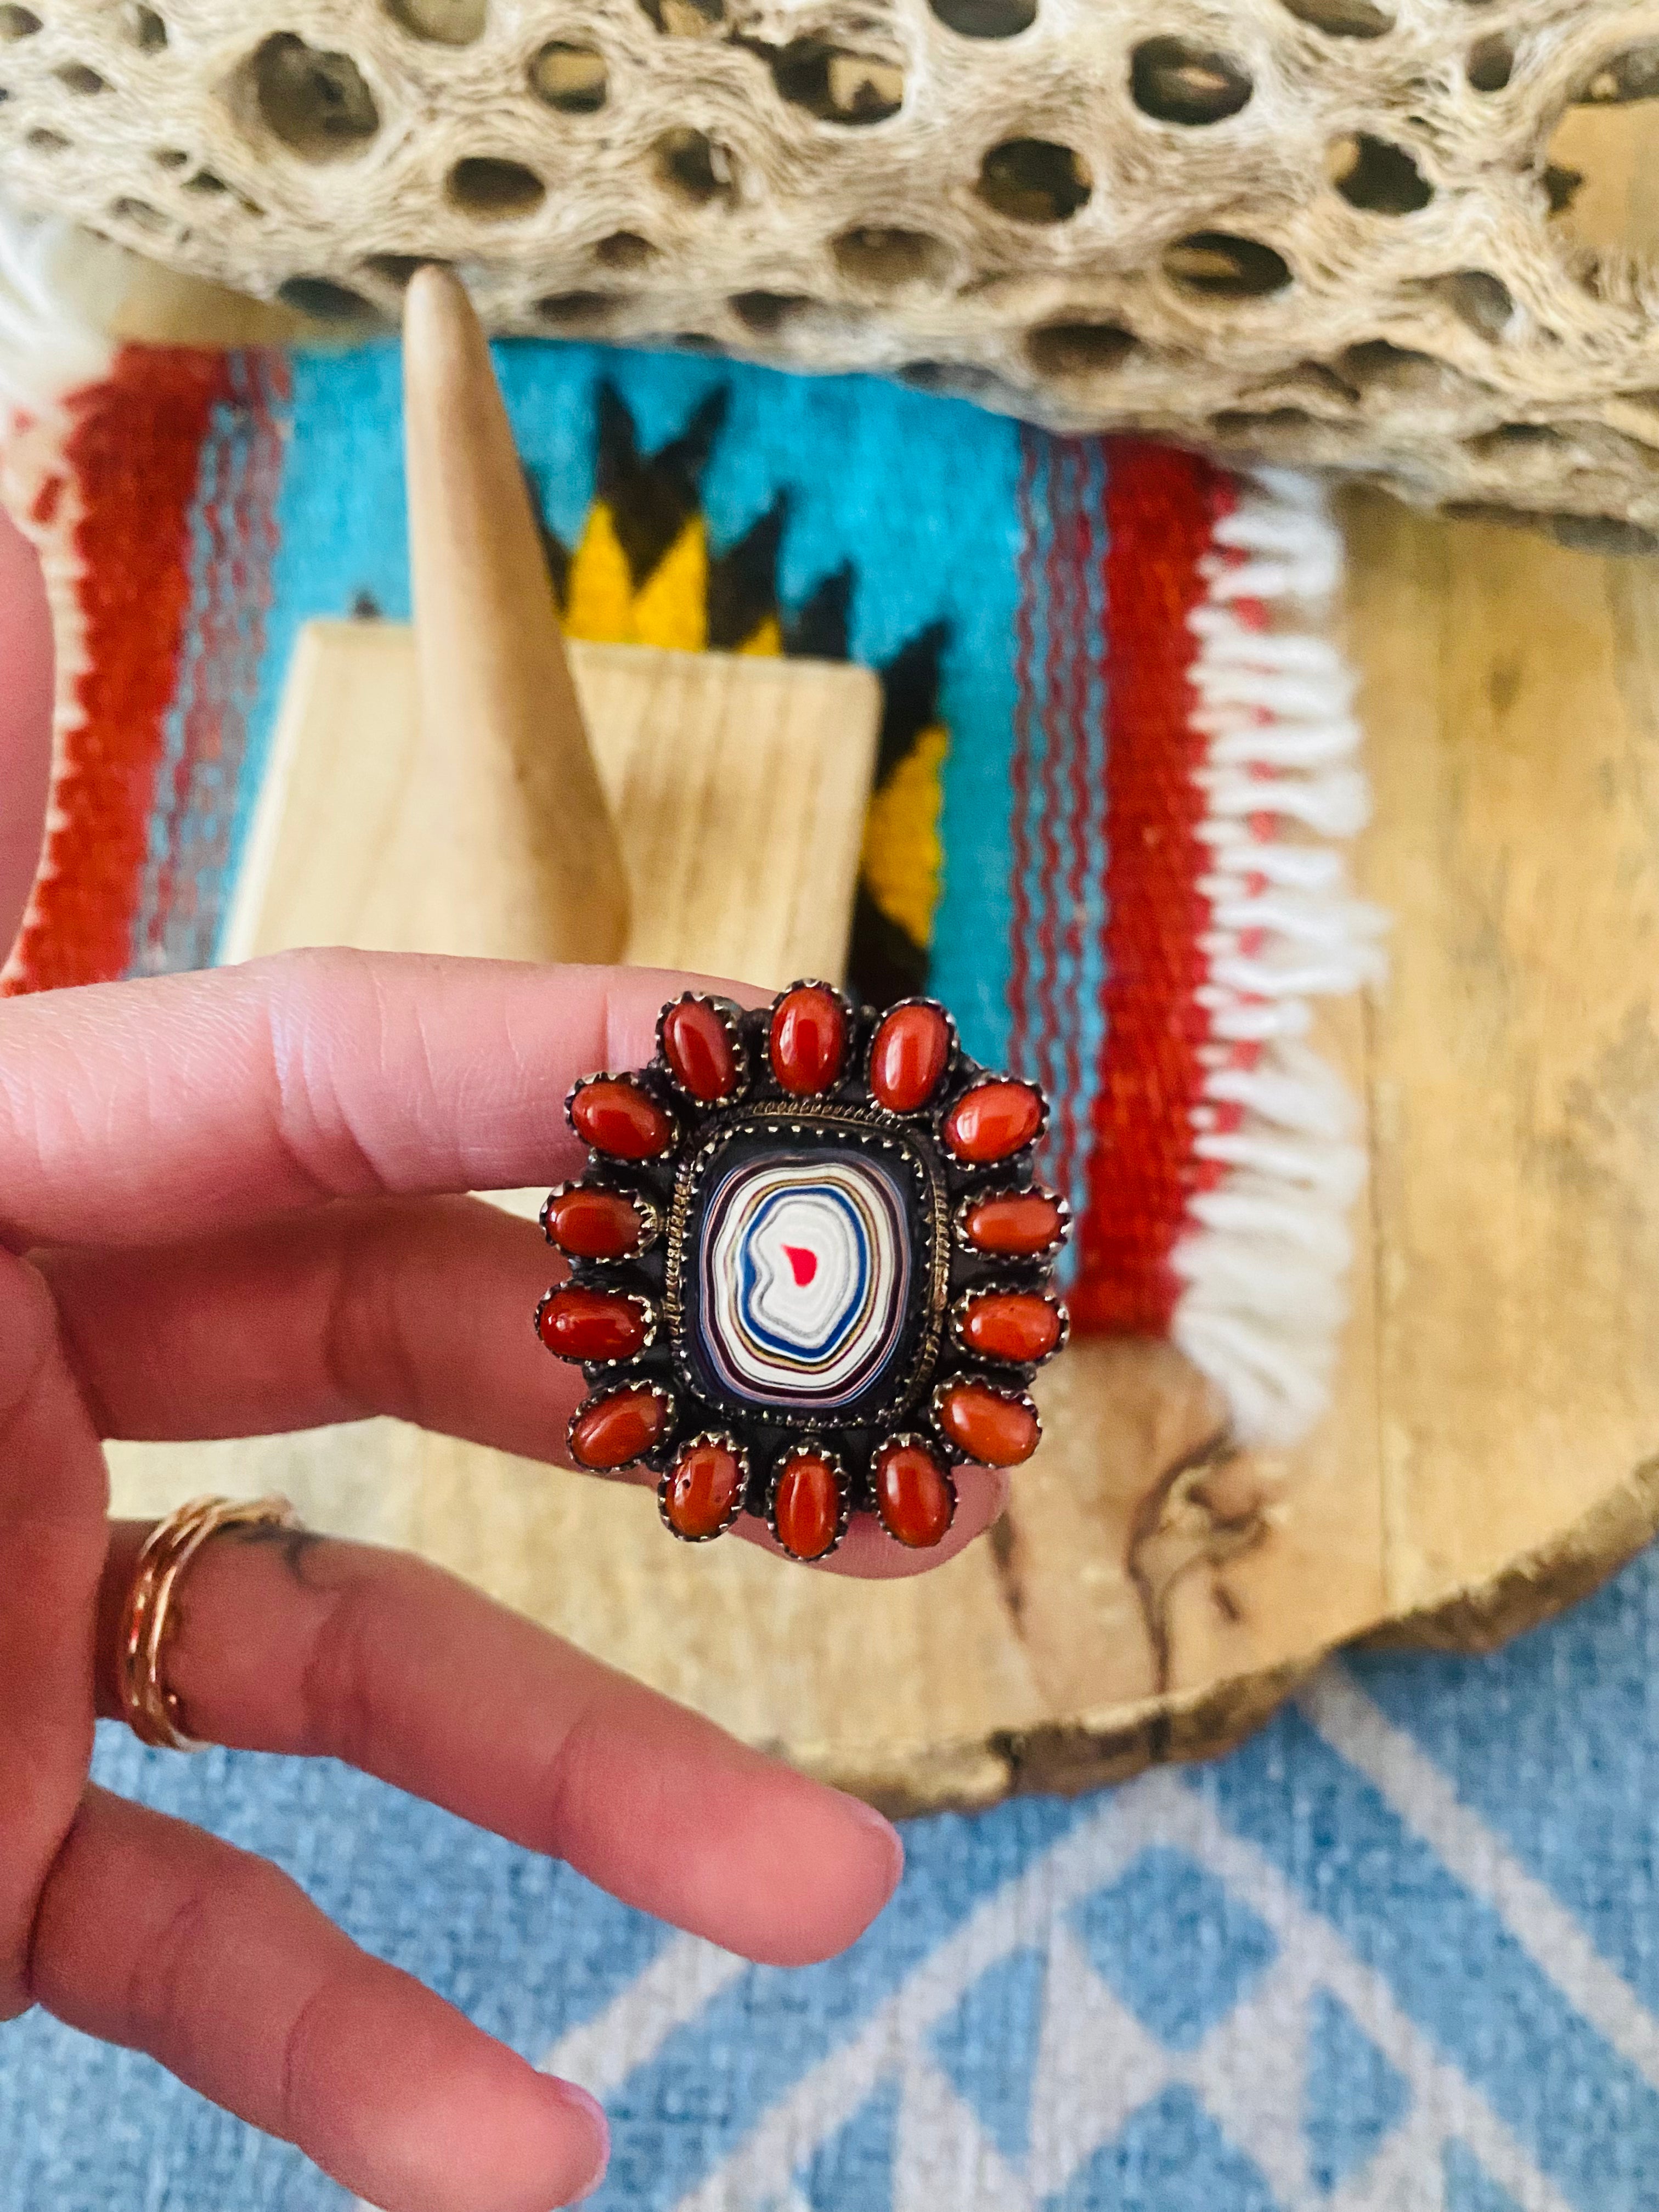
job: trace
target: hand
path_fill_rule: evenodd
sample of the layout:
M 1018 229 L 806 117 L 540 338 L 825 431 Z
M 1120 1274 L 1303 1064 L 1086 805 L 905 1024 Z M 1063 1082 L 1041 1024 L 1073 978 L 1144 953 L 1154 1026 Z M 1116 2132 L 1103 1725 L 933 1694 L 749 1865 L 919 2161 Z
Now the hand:
M 6 673 L 0 692 L 0 961 L 14 941 L 35 878 L 47 805 L 52 748 L 54 649 L 51 615 L 38 557 L 10 518 L 0 507 L 0 666 Z
M 331 953 L 292 956 L 233 970 L 0 1003 L 0 2018 L 39 2002 L 75 2027 L 149 2051 L 209 2097 L 300 2146 L 349 2188 L 398 2212 L 533 2212 L 583 2192 L 603 2167 L 604 2121 L 582 2093 L 540 2075 L 415 1982 L 359 1951 L 270 1866 L 88 1784 L 94 1713 L 114 1714 L 114 1636 L 143 1530 L 108 1522 L 101 1438 L 233 1436 L 387 1413 L 523 1454 L 552 1455 L 582 1384 L 537 1344 L 528 1318 L 553 1269 L 536 1226 L 453 1192 L 560 1180 L 580 1164 L 561 1102 L 577 1073 L 641 1064 L 677 977 Z M 748 1753 L 711 1727 L 410 1558 L 320 1538 L 256 1530 L 218 1536 L 190 1568 L 167 1673 L 191 1733 L 236 1747 L 340 1758 L 578 1869 L 620 1898 L 757 1960 L 804 1964 L 843 1948 L 882 1907 L 900 1870 L 898 1839 L 874 1813 Z M 860 1528 L 830 1565 L 842 1572 L 911 1571 L 958 1551 L 1000 1509 L 1000 1480 L 967 1469 L 952 1536 L 925 1561 Z

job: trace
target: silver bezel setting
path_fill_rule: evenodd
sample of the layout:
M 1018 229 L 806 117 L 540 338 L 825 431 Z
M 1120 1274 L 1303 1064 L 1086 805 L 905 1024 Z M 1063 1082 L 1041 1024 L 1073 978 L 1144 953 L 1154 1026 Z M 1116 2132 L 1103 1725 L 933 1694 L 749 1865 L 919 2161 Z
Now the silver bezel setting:
M 750 1457 L 747 1447 L 726 1431 L 701 1431 L 678 1443 L 659 1479 L 657 1492 L 659 1515 L 669 1531 L 678 1541 L 695 1546 L 715 1541 L 735 1524 L 744 1509 L 751 1472 Z M 668 1515 L 668 1495 L 677 1468 L 685 1454 L 707 1445 L 728 1450 L 738 1462 L 739 1478 L 732 1506 L 718 1528 L 704 1535 L 690 1536 L 674 1526 Z
M 691 1218 L 706 1174 L 722 1150 L 751 1134 L 799 1138 L 839 1130 L 848 1132 L 859 1149 L 873 1148 L 902 1158 L 917 1187 L 919 1207 L 927 1232 L 924 1331 L 902 1373 L 878 1407 L 856 1417 L 860 1426 L 896 1419 L 918 1401 L 938 1357 L 943 1336 L 949 1285 L 948 1196 L 942 1181 L 926 1161 L 905 1121 L 873 1105 L 858 1106 L 821 1098 L 747 1107 L 723 1119 L 720 1126 L 678 1168 L 666 1234 L 666 1269 L 663 1303 L 675 1375 L 684 1389 L 707 1396 L 685 1349 L 688 1237 Z M 790 1410 L 787 1426 L 803 1437 L 836 1431 L 849 1425 L 844 1409 Z
M 672 1157 L 682 1141 L 678 1119 L 672 1105 L 657 1097 L 636 1073 L 615 1073 L 602 1072 L 581 1078 L 571 1086 L 565 1101 L 565 1115 L 569 1127 L 588 1150 L 590 1159 L 613 1165 L 635 1166 L 653 1164 Z M 574 1103 L 583 1092 L 601 1083 L 618 1085 L 636 1092 L 663 1114 L 668 1124 L 668 1137 L 662 1146 L 652 1153 L 638 1155 L 609 1152 L 591 1143 L 577 1127 L 574 1116 Z
M 921 994 L 893 1002 L 878 1012 L 863 1057 L 862 1073 L 866 1089 L 878 1105 L 871 1079 L 876 1043 L 883 1026 L 891 1015 L 908 1007 L 926 1007 L 940 1014 L 946 1026 L 948 1042 L 945 1064 L 928 1096 L 918 1107 L 906 1110 L 881 1106 L 907 1123 L 938 1118 L 940 1096 L 947 1091 L 962 1058 L 959 1032 L 954 1018 L 939 1000 Z
M 679 1409 L 673 1394 L 648 1378 L 628 1376 L 619 1370 L 613 1378 L 592 1389 L 571 1414 L 567 1427 L 567 1448 L 573 1465 L 582 1472 L 603 1477 L 624 1474 L 647 1463 L 650 1455 L 672 1443 Z M 594 1467 L 579 1458 L 574 1444 L 576 1428 L 582 1417 L 605 1401 L 633 1391 L 647 1392 L 665 1407 L 664 1427 L 639 1454 L 611 1467 Z
M 656 1245 L 662 1231 L 661 1212 L 651 1200 L 636 1191 L 611 1189 L 609 1186 L 576 1177 L 552 1187 L 538 1215 L 545 1239 L 569 1263 L 585 1267 L 618 1267 L 629 1266 Z M 630 1206 L 641 1225 L 640 1241 L 629 1252 L 614 1255 L 592 1255 L 572 1254 L 553 1237 L 548 1218 L 557 1201 L 576 1191 L 600 1193 L 620 1199 Z
M 849 1062 L 857 1031 L 860 1009 L 842 988 L 817 977 L 799 978 L 777 993 L 768 1008 L 764 1041 L 767 1072 L 771 1079 L 777 1082 L 785 1109 L 808 1103 L 823 1093 L 796 1093 L 788 1090 L 778 1077 L 771 1056 L 771 1036 L 776 1017 L 784 1002 L 797 991 L 820 991 L 835 999 L 842 1007 L 844 1023 L 843 1054 L 842 1063 L 827 1088 L 831 1089 L 846 1079 L 849 1071 Z
M 1042 1441 L 1042 1429 L 1040 1412 L 1028 1390 L 1010 1388 L 993 1375 L 974 1371 L 963 1371 L 941 1379 L 933 1391 L 929 1405 L 929 1417 L 939 1445 L 950 1455 L 953 1463 L 994 1467 L 1001 1472 L 1026 1463 Z M 1037 1431 L 1031 1451 L 1015 1462 L 995 1462 L 975 1460 L 946 1434 L 941 1418 L 944 1399 L 951 1389 L 978 1385 L 1000 1400 L 1020 1404 L 1031 1415 Z
M 950 1308 L 949 1322 L 951 1341 L 971 1359 L 994 1361 L 1015 1372 L 1044 1365 L 1065 1349 L 1070 1339 L 1071 1318 L 1066 1301 L 1048 1288 L 1036 1289 L 1018 1281 L 988 1280 L 970 1286 L 956 1298 Z M 1021 1359 L 983 1352 L 968 1343 L 963 1330 L 969 1308 L 975 1300 L 991 1297 L 1017 1297 L 1036 1299 L 1055 1311 L 1060 1327 L 1054 1346 L 1033 1358 Z
M 920 1449 L 928 1455 L 942 1476 L 950 1500 L 950 1513 L 939 1541 L 951 1532 L 958 1506 L 959 1496 L 954 1474 L 955 1462 L 935 1436 L 912 1431 L 901 1431 L 882 1437 L 870 1455 L 869 1484 L 872 1509 L 884 1534 L 907 1549 L 913 1549 L 889 1527 L 881 1510 L 879 1491 L 875 1474 L 881 1456 L 890 1449 L 904 1448 Z
M 1039 1146 L 1047 1132 L 1050 1118 L 1049 1103 L 1041 1085 L 1033 1080 L 997 1071 L 981 1070 L 935 1109 L 940 1147 L 962 1173 L 988 1175 L 1006 1170 L 1010 1164 Z M 1036 1130 L 1019 1145 L 993 1160 L 975 1163 L 957 1153 L 950 1144 L 945 1127 L 951 1114 L 976 1091 L 1005 1085 L 1033 1093 L 1038 1101 L 1039 1116 Z
M 739 1027 L 739 1010 L 732 1002 L 706 993 L 687 991 L 665 1004 L 658 1018 L 655 1033 L 657 1063 L 676 1097 L 696 1113 L 704 1114 L 729 1109 L 740 1102 L 750 1086 L 751 1073 L 749 1052 Z M 715 1099 L 707 1101 L 689 1089 L 675 1073 L 664 1042 L 664 1031 L 668 1017 L 677 1006 L 693 1004 L 708 1007 L 720 1021 L 732 1048 L 736 1073 L 732 1090 Z
M 790 1558 L 805 1565 L 817 1565 L 833 1556 L 844 1540 L 851 1519 L 851 1483 L 842 1455 L 830 1448 L 806 1438 L 788 1445 L 777 1459 L 768 1483 L 765 1510 L 768 1528 L 774 1539 Z M 816 1458 L 829 1465 L 836 1480 L 838 1497 L 838 1513 L 836 1531 L 827 1549 L 807 1560 L 789 1550 L 779 1534 L 776 1520 L 776 1500 L 782 1480 L 793 1462 L 803 1458 Z
M 641 1344 L 633 1352 L 608 1359 L 562 1352 L 541 1340 L 551 1356 L 568 1364 L 598 1370 L 620 1369 L 653 1346 L 656 1339 L 659 1317 L 655 1304 L 639 1291 L 608 1288 L 592 1291 L 592 1295 L 617 1300 L 638 1310 L 644 1331 Z M 585 1291 L 589 1287 L 569 1280 L 549 1289 L 537 1306 L 535 1318 L 536 1331 L 540 1338 L 542 1317 L 549 1305 L 559 1297 L 574 1290 Z
M 971 1190 L 963 1194 L 954 1211 L 951 1231 L 958 1249 L 981 1260 L 998 1266 L 1049 1267 L 1070 1239 L 1073 1218 L 1066 1195 L 1039 1182 L 1033 1181 L 1022 1184 Z M 1057 1207 L 1060 1224 L 1056 1237 L 1038 1252 L 1022 1255 L 991 1250 L 971 1243 L 965 1227 L 969 1213 L 977 1205 L 998 1200 L 1036 1196 L 1052 1201 Z

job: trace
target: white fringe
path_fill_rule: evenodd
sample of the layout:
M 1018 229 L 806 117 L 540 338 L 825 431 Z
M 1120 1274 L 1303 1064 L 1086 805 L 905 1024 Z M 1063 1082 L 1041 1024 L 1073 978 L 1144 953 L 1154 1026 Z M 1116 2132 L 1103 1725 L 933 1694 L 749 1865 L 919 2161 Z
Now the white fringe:
M 62 219 L 26 216 L 0 201 L 0 410 L 10 431 L 21 418 L 38 418 L 52 411 L 70 392 L 101 380 L 107 373 L 114 353 L 111 341 L 74 311 L 55 282 L 58 259 L 72 235 L 72 227 Z
M 1196 1153 L 1225 1170 L 1214 1188 L 1194 1197 L 1173 1262 L 1183 1285 L 1172 1326 L 1176 1341 L 1227 1395 L 1241 1440 L 1273 1446 L 1295 1443 L 1326 1409 L 1353 1248 L 1348 1220 L 1366 1170 L 1352 1099 L 1340 1076 L 1306 1042 L 1313 996 L 1350 994 L 1381 974 L 1383 917 L 1349 895 L 1345 842 L 1362 828 L 1369 811 L 1350 671 L 1322 626 L 1342 575 L 1342 545 L 1316 484 L 1275 470 L 1247 481 L 1236 511 L 1218 525 L 1205 601 L 1194 611 L 1196 726 L 1209 740 L 1201 779 L 1213 866 L 1200 884 L 1210 906 L 1207 987 L 1199 994 L 1211 1024 L 1203 1102 L 1194 1111 Z

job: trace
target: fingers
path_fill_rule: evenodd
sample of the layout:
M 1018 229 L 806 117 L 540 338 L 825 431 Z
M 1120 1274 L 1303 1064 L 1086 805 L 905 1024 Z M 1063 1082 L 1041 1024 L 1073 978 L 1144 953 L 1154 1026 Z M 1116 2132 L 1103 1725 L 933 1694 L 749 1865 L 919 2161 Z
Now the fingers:
M 235 969 L 0 1000 L 0 1238 L 19 1249 L 57 1244 L 140 1245 L 264 1219 L 335 1196 L 514 1188 L 574 1174 L 586 1157 L 563 1121 L 563 1097 L 579 1074 L 641 1065 L 651 1056 L 659 1010 L 689 979 L 646 969 L 524 967 L 486 962 L 329 951 L 283 955 Z
M 0 965 L 11 946 L 34 881 L 42 841 L 52 760 L 53 641 L 50 611 L 38 555 L 8 516 L 0 512 L 0 664 L 6 679 L 0 691 Z
M 89 1788 L 42 1899 L 34 1958 L 34 1996 L 54 2014 L 82 2032 L 148 2052 L 199 2092 L 266 2131 L 291 2141 L 344 2186 L 390 2212 L 538 2212 L 574 2201 L 597 2183 L 607 2154 L 603 2115 L 583 2093 L 542 2075 L 413 1979 L 360 1951 L 277 1869 L 187 1826 Z
M 77 1374 L 106 1435 L 169 1440 L 275 1432 L 386 1413 L 531 1456 L 558 1456 L 570 1413 L 586 1391 L 580 1370 L 551 1358 L 532 1325 L 537 1302 L 562 1267 L 538 1226 L 478 1200 L 441 1198 L 343 1204 L 233 1234 L 146 1251 L 103 1253 L 61 1249 L 33 1256 L 56 1297 Z
M 167 1674 L 190 1732 L 242 1748 L 339 1758 L 529 1848 L 561 1857 L 620 1899 L 732 1950 L 766 1963 L 805 1964 L 845 1948 L 882 1907 L 897 1877 L 902 1856 L 894 1831 L 866 1807 L 764 1759 L 702 1720 L 410 1556 L 289 1533 L 247 1532 L 216 1538 L 190 1567 Z M 143 1531 L 121 1522 L 112 1530 L 104 1649 L 113 1656 L 109 1626 Z M 100 1668 L 107 1707 L 112 1669 Z
M 106 1478 L 101 1450 L 64 1358 L 50 1296 L 34 1269 L 0 1252 L 0 2006 L 1 2019 L 26 2004 L 27 1960 L 35 1894 L 75 1814 L 92 1751 L 94 1625 L 106 1547 Z
M 148 1438 L 232 1436 L 315 1426 L 384 1413 L 528 1457 L 563 1460 L 568 1419 L 586 1389 L 579 1370 L 551 1358 L 535 1334 L 531 1316 L 558 1265 L 537 1227 L 474 1200 L 348 1202 L 230 1236 L 143 1252 L 58 1251 L 36 1256 L 58 1303 L 76 1371 L 106 1435 Z M 903 1576 L 939 1565 L 975 1539 L 1002 1508 L 1006 1482 L 985 1469 L 960 1470 L 958 1515 L 944 1544 L 931 1552 L 908 1551 L 862 1516 L 828 1566 L 867 1577 Z M 744 1516 L 742 1533 L 775 1549 L 763 1522 Z

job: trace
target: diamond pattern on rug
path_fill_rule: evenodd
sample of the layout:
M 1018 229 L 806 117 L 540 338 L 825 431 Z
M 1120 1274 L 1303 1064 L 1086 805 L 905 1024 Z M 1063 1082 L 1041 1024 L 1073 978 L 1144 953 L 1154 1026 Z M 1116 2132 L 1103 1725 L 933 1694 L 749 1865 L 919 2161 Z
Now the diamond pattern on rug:
M 1455 2139 L 1443 2144 L 1442 2160 L 1445 2191 L 1445 2212 L 1522 2212 L 1514 2197 L 1494 2181 L 1463 2142 Z
M 1313 2181 L 1328 2196 L 1363 2167 L 1407 2112 L 1410 2100 L 1407 2083 L 1340 2001 L 1326 1989 L 1315 1990 L 1309 2008 L 1308 2068 L 1303 2121 Z
M 1101 2148 L 1061 2194 L 1048 2200 L 1042 2212 L 1169 2212 L 1172 2204 L 1209 2204 L 1218 2212 L 1279 2212 L 1273 2197 L 1257 2168 L 1225 2138 L 1189 2088 L 1175 2085 L 1135 2113 L 1115 2141 Z
M 1036 1949 L 1022 1949 L 1000 1960 L 974 1984 L 952 2014 L 933 2031 L 931 2045 L 954 2087 L 972 2109 L 1004 2157 L 1021 2164 L 1029 2153 L 1033 2073 L 1037 2054 L 1047 1962 Z
M 1155 1846 L 1144 1851 L 1119 1881 L 1078 1905 L 1073 1918 L 1097 1972 L 1139 2021 L 1172 2051 L 1191 2051 L 1228 2013 L 1275 1955 L 1277 1946 L 1270 1931 L 1255 1913 L 1228 1895 L 1221 1883 L 1185 1854 Z
M 1022 1800 L 970 1820 L 949 1815 L 915 1824 L 896 1904 L 847 1957 L 795 1974 L 750 1966 L 602 1899 L 576 1877 L 343 1768 L 221 1752 L 180 1762 L 103 1726 L 95 1769 L 100 1784 L 274 1857 L 360 1938 L 534 2058 L 601 2096 L 615 2127 L 613 2166 L 592 2212 L 1653 2212 L 1659 2161 L 1659 2018 L 1518 1881 L 1494 1820 L 1454 1867 L 1431 1856 L 1436 1802 L 1413 1771 L 1344 1802 L 1369 1685 L 1405 1662 L 1367 1658 L 1343 1677 L 1347 1750 L 1316 1729 L 1329 1698 L 1277 1719 L 1257 1743 L 1209 1774 L 1155 1773 L 1089 1801 Z M 345 2197 L 288 2146 L 253 2136 L 144 2061 L 76 2037 L 37 2010 L 0 2037 L 3 2212 L 78 2212 L 130 2203 L 159 2212 L 345 2212 Z M 1659 1651 L 1659 1556 L 1650 1555 L 1540 1645 L 1583 1655 L 1552 1690 L 1563 1733 L 1599 1701 L 1596 1725 L 1627 1762 L 1601 1796 L 1612 1826 L 1626 1793 L 1659 1798 L 1659 1755 L 1645 1723 Z M 1470 1738 L 1514 1729 L 1467 1662 L 1419 1662 Z M 1617 1862 L 1628 1915 L 1659 1925 L 1647 1830 Z M 966 2062 L 974 2042 L 1029 2088 L 1029 2149 L 1015 2157 L 1024 2087 L 1000 2103 Z M 1226 1986 L 1206 2032 L 1155 1993 L 1199 1975 Z M 1546 1769 L 1526 1770 L 1537 1824 L 1555 1815 Z M 1499 1809 L 1531 1850 L 1549 1840 L 1518 1804 Z
M 811 2212 L 888 2212 L 892 2200 L 894 2142 L 899 2105 L 899 2085 L 895 2081 L 883 2085 L 836 2134 L 821 2145 L 798 2176 L 797 2184 Z

